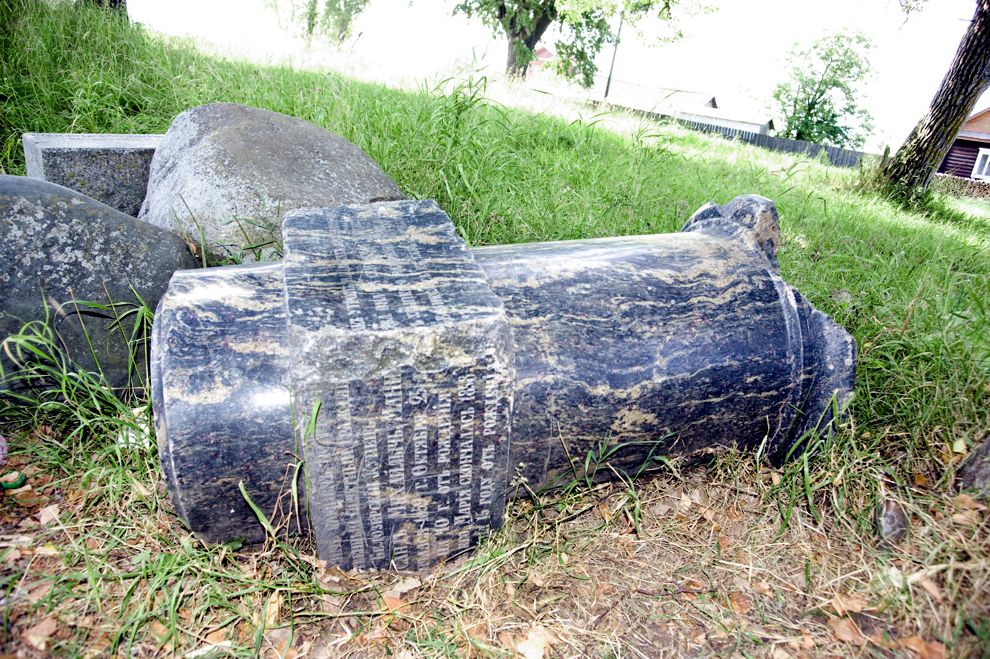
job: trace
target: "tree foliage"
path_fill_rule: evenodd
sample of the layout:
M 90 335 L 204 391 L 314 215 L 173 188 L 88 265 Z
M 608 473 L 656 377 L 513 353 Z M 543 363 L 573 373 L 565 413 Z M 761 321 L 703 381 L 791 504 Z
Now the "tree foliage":
M 304 17 L 307 37 L 311 37 L 315 34 L 326 34 L 332 37 L 339 46 L 350 36 L 353 22 L 365 9 L 370 0 L 306 0 Z
M 787 79 L 779 84 L 772 94 L 785 125 L 779 135 L 789 138 L 841 146 L 860 146 L 871 129 L 871 117 L 859 105 L 856 97 L 859 85 L 865 81 L 871 71 L 866 56 L 871 45 L 862 34 L 836 34 L 818 39 L 808 49 L 793 48 L 789 57 L 789 71 Z
M 461 0 L 454 10 L 469 16 L 479 18 L 497 33 L 502 32 L 508 40 L 506 72 L 510 76 L 525 77 L 538 45 L 549 27 L 554 24 L 558 25 L 561 37 L 555 44 L 558 71 L 567 77 L 576 79 L 585 87 L 592 86 L 597 69 L 595 58 L 606 44 L 617 40 L 613 27 L 621 15 L 628 23 L 652 15 L 664 19 L 670 19 L 672 7 L 677 0 Z
M 980 97 L 990 86 L 990 0 L 977 0 L 974 16 L 961 40 L 949 69 L 925 114 L 893 157 L 881 165 L 878 184 L 895 198 L 909 204 L 923 198 L 934 173 L 947 154 L 959 131 Z

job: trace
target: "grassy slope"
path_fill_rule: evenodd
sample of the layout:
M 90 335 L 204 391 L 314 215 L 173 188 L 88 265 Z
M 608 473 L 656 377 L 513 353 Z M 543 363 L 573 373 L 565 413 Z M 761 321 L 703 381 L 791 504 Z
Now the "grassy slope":
M 412 95 L 335 76 L 208 59 L 185 46 L 159 40 L 90 10 L 49 9 L 31 3 L 2 38 L 0 85 L 0 170 L 23 174 L 20 132 L 163 132 L 175 114 L 192 105 L 223 100 L 267 108 L 320 123 L 364 148 L 412 197 L 437 199 L 471 244 L 561 239 L 676 230 L 690 212 L 708 200 L 724 202 L 739 194 L 757 192 L 777 202 L 785 235 L 779 256 L 785 278 L 855 334 L 861 350 L 852 425 L 809 464 L 788 469 L 767 496 L 790 495 L 801 511 L 827 511 L 827 523 L 869 536 L 875 502 L 891 489 L 928 520 L 942 504 L 962 455 L 990 426 L 990 338 L 990 264 L 986 223 L 949 212 L 934 220 L 899 210 L 881 200 L 848 192 L 849 175 L 814 163 L 657 125 L 635 135 L 620 136 L 599 128 L 491 106 L 482 100 L 479 85 L 464 84 Z M 131 463 L 112 447 L 94 457 L 47 441 L 31 448 L 64 470 L 56 475 L 74 488 L 79 468 L 109 479 L 97 502 L 114 505 L 133 495 L 119 469 L 134 469 L 145 482 L 158 483 L 153 455 Z M 974 641 L 971 621 L 986 600 L 960 598 L 929 619 L 913 614 L 918 628 L 949 643 Z M 962 560 L 956 544 L 933 542 L 916 564 Z M 172 642 L 187 649 L 198 641 L 179 634 L 172 604 Z M 150 605 L 118 640 L 131 638 L 155 609 Z M 216 557 L 203 550 L 189 555 L 185 568 Z M 972 536 L 986 548 L 986 522 Z M 155 496 L 151 514 L 166 517 Z M 956 586 L 975 586 L 967 575 Z

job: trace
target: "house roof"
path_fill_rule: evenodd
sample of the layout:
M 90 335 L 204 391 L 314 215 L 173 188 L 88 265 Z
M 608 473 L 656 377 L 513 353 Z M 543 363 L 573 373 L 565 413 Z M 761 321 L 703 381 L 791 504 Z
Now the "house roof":
M 758 117 L 752 113 L 748 114 L 737 109 L 733 111 L 726 111 L 720 108 L 707 108 L 673 111 L 672 113 L 676 118 L 685 119 L 698 122 L 724 126 L 757 133 L 775 129 L 772 119 L 765 116 Z
M 971 115 L 966 121 L 966 125 L 967 124 L 982 117 L 990 112 L 990 105 L 988 107 Z
M 650 91 L 656 100 L 656 106 L 662 108 L 698 108 L 702 107 L 713 108 L 718 108 L 717 102 L 715 96 L 710 93 L 667 88 L 656 88 Z
M 962 126 L 957 137 L 982 141 L 990 142 L 990 106 L 970 116 Z

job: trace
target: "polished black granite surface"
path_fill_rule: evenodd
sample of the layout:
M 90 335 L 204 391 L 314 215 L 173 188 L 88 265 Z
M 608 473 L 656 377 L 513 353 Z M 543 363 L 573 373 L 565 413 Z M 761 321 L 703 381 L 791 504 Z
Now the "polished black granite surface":
M 506 496 L 580 479 L 637 475 L 668 455 L 733 445 L 783 460 L 811 433 L 829 432 L 834 408 L 842 408 L 852 391 L 855 345 L 847 333 L 780 279 L 775 258 L 780 232 L 772 202 L 751 195 L 722 206 L 704 206 L 675 234 L 468 249 L 435 203 L 406 201 L 295 212 L 285 220 L 286 259 L 283 263 L 178 273 L 160 306 L 153 340 L 155 413 L 161 452 L 175 506 L 193 530 L 209 540 L 260 539 L 261 528 L 237 487 L 241 481 L 252 500 L 283 528 L 312 530 L 321 558 L 345 567 L 419 569 L 472 546 L 487 528 L 499 525 Z

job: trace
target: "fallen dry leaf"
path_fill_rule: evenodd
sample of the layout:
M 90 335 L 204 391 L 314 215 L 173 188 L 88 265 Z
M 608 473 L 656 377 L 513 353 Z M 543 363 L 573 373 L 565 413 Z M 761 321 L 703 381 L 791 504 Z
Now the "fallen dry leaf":
M 382 601 L 388 612 L 394 612 L 405 607 L 409 606 L 409 604 L 400 598 L 387 595 L 382 595 Z
M 853 622 L 847 618 L 833 618 L 829 620 L 828 624 L 836 638 L 840 641 L 854 645 L 861 646 L 867 643 L 867 639 Z
M 729 606 L 737 615 L 744 615 L 750 611 L 751 605 L 747 598 L 740 591 L 734 591 L 728 595 Z
M 27 595 L 28 599 L 31 603 L 36 603 L 45 597 L 52 589 L 52 582 L 44 582 L 39 585 L 35 586 L 29 590 Z
M 270 626 L 276 624 L 279 618 L 282 602 L 282 595 L 280 591 L 274 591 L 268 596 L 265 617 L 266 626 Z
M 773 588 L 767 583 L 763 581 L 758 581 L 753 583 L 752 588 L 757 592 L 767 597 L 773 597 L 774 593 Z
M 287 659 L 297 656 L 295 652 L 291 646 L 293 638 L 291 629 L 283 627 L 267 630 L 264 634 L 264 638 L 270 645 L 275 654 L 267 655 Z
M 221 643 L 222 641 L 226 640 L 226 630 L 221 628 L 207 634 L 205 639 L 207 643 L 214 645 Z
M 953 523 L 963 526 L 976 526 L 980 523 L 981 519 L 980 511 L 973 509 L 969 509 L 962 512 L 953 514 L 951 517 Z
M 405 576 L 382 593 L 383 597 L 386 596 L 394 598 L 400 598 L 408 592 L 422 586 L 421 580 L 414 576 Z
M 488 643 L 488 636 L 486 623 L 481 622 L 476 622 L 464 626 L 464 633 L 470 638 L 484 643 Z
M 698 580 L 691 578 L 683 582 L 681 586 L 681 592 L 686 599 L 691 600 L 697 599 L 697 593 L 706 590 L 705 584 Z
M 7 494 L 13 497 L 17 504 L 21 506 L 28 507 L 34 506 L 44 502 L 46 499 L 42 498 L 33 488 L 29 483 L 20 488 L 12 490 L 8 490 Z
M 541 625 L 537 624 L 530 629 L 525 639 L 515 645 L 515 649 L 526 659 L 543 659 L 547 650 L 551 645 L 553 639 L 547 630 Z
M 940 588 L 933 580 L 927 577 L 923 577 L 916 582 L 929 594 L 936 603 L 942 603 L 943 597 Z
M 682 590 L 706 590 L 705 584 L 697 579 L 689 578 L 682 583 Z
M 225 650 L 232 647 L 233 643 L 229 641 L 223 641 L 213 644 L 209 644 L 187 653 L 183 655 L 183 659 L 198 659 L 202 657 L 225 656 L 226 652 L 220 654 L 219 650 Z M 295 657 L 294 650 L 290 649 L 285 657 Z
M 802 635 L 799 639 L 795 639 L 789 642 L 789 645 L 797 649 L 810 650 L 816 647 L 814 638 L 810 634 L 802 633 Z
M 37 650 L 44 651 L 50 638 L 57 631 L 57 621 L 52 617 L 47 617 L 23 633 L 23 637 L 24 641 Z
M 169 630 L 163 624 L 156 620 L 153 620 L 148 626 L 149 631 L 161 640 L 167 637 L 169 633 Z
M 151 490 L 138 480 L 134 480 L 132 483 L 132 489 L 134 494 L 143 499 L 149 499 L 151 496 Z
M 527 573 L 527 581 L 537 587 L 541 588 L 545 586 L 545 582 L 541 576 L 536 572 L 531 569 Z
M 40 524 L 44 526 L 54 521 L 57 521 L 59 514 L 59 506 L 56 504 L 52 504 L 41 509 L 38 513 L 38 519 Z
M 895 650 L 900 648 L 896 640 L 892 639 L 888 633 L 884 630 L 876 627 L 870 634 L 869 637 L 870 641 L 879 647 L 889 650 Z
M 840 616 L 844 616 L 848 613 L 858 613 L 866 609 L 868 605 L 867 601 L 862 597 L 854 593 L 846 594 L 837 593 L 833 598 L 830 603 L 834 611 Z
M 956 496 L 953 500 L 954 505 L 958 508 L 965 510 L 976 510 L 980 511 L 986 509 L 986 506 L 982 504 L 971 495 L 962 493 Z
M 927 642 L 919 636 L 911 636 L 899 640 L 901 646 L 912 651 L 917 655 L 918 659 L 944 659 L 945 655 L 945 646 L 938 641 Z

